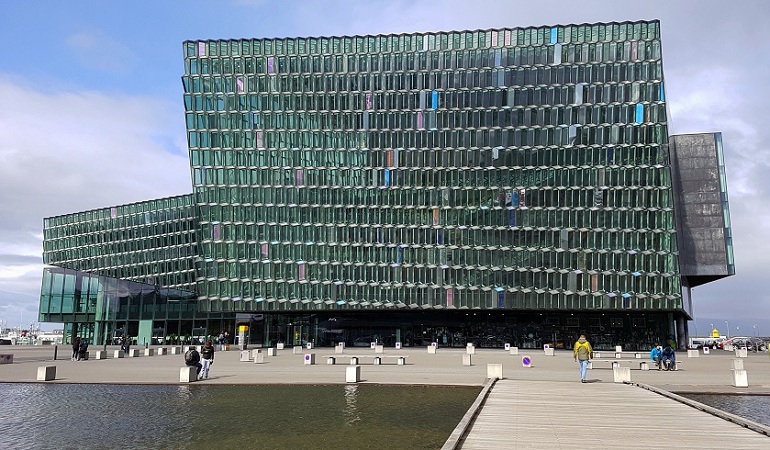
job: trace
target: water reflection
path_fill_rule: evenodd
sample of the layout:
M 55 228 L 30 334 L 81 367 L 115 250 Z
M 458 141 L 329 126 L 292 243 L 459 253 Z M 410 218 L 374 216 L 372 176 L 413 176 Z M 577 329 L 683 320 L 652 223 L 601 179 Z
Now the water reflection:
M 722 410 L 759 423 L 770 426 L 770 396 L 758 395 L 711 395 L 689 394 L 683 394 L 683 396 L 699 402 Z
M 57 449 L 64 448 L 141 449 L 258 448 L 262 449 L 305 448 L 361 449 L 440 448 L 478 394 L 481 388 L 352 385 L 312 386 L 119 385 L 47 384 L 0 384 L 2 449 Z
M 358 385 L 344 385 L 344 394 L 346 406 L 343 412 L 346 426 L 352 426 L 361 419 L 357 407 Z

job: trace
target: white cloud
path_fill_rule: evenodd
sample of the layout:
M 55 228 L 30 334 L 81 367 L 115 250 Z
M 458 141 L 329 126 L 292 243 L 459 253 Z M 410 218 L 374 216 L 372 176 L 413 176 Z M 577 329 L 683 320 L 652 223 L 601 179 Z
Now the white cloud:
M 88 68 L 114 73 L 123 73 L 134 67 L 138 60 L 137 56 L 129 47 L 114 39 L 102 31 L 92 30 L 88 31 L 80 31 L 67 37 L 65 42 L 81 64 Z
M 30 85 L 0 76 L 0 137 L 0 204 L 2 208 L 0 219 L 0 303 L 7 307 L 0 313 L 11 315 L 8 311 L 36 311 L 40 287 L 43 218 L 85 210 L 191 192 L 182 111 L 167 102 L 147 97 L 90 91 L 61 91 L 54 93 L 43 92 Z

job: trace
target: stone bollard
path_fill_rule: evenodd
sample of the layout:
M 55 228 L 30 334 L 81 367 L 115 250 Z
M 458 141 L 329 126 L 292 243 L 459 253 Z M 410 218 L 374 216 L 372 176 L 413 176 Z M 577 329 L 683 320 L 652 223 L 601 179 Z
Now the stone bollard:
M 630 367 L 615 365 L 613 368 L 613 374 L 614 382 L 617 383 L 630 382 L 631 380 Z
M 506 351 L 510 351 L 511 347 L 511 344 L 509 343 L 505 343 L 504 346 L 504 350 Z
M 744 363 L 743 359 L 732 359 L 731 362 L 731 370 L 743 370 L 744 368 Z
M 503 364 L 487 364 L 487 378 L 492 378 L 503 379 Z
M 428 346 L 427 349 L 428 354 L 436 354 L 437 348 L 434 346 Z
M 171 347 L 171 353 L 172 355 L 181 354 L 181 348 L 177 346 L 173 346 L 175 347 Z
M 279 350 L 283 350 L 285 346 L 285 344 L 280 342 L 276 344 L 276 349 Z
M 117 359 L 118 358 L 124 358 L 125 356 L 124 352 L 121 350 L 116 350 L 115 349 L 113 358 Z
M 748 380 L 747 371 L 743 369 L 731 369 L 731 385 L 735 387 L 739 387 L 746 388 L 748 387 Z
M 277 356 L 277 348 L 273 347 L 269 347 L 267 350 L 267 356 Z
M 693 350 L 687 350 L 687 354 L 688 358 L 693 358 L 701 356 L 699 350 L 695 349 Z
M 462 357 L 462 362 L 463 366 L 472 366 L 472 354 L 463 354 Z
M 379 345 L 379 344 L 374 347 L 374 353 L 377 354 L 383 354 L 384 352 L 384 345 Z
M 623 349 L 622 351 L 622 346 L 618 345 L 619 346 L 615 346 L 615 352 L 618 353 L 622 353 Z
M 154 354 L 154 349 L 150 348 L 145 348 L 144 351 L 144 356 L 153 356 Z
M 254 354 L 253 355 L 254 363 L 256 364 L 260 364 L 264 363 L 264 358 L 265 354 L 261 352 L 259 352 Z
M 314 353 L 310 353 L 308 354 L 304 354 L 304 365 L 315 365 L 315 360 L 316 354 Z
M 198 376 L 197 373 L 197 368 L 193 366 L 186 366 L 181 368 L 180 369 L 180 377 L 179 379 L 180 383 L 187 383 L 196 381 Z
M 107 353 L 106 351 L 96 351 L 95 354 L 95 359 L 97 360 L 106 359 Z
M 140 357 L 141 355 L 141 349 L 131 349 L 130 348 L 128 357 Z
M 339 345 L 335 346 L 335 354 L 343 354 L 344 352 L 344 345 Z M 340 344 L 342 344 L 341 342 Z
M 735 356 L 739 358 L 747 358 L 748 356 L 748 351 L 746 347 L 742 347 L 740 348 L 736 348 L 735 351 Z
M 244 351 L 240 351 L 240 357 L 239 361 L 242 362 L 250 362 L 251 360 L 251 355 L 250 357 L 251 352 L 248 350 L 242 350 Z
M 295 354 L 303 354 L 304 352 L 304 348 L 301 346 L 293 346 L 292 353 Z
M 518 355 L 519 353 L 519 348 L 515 346 L 511 346 L 509 351 L 511 355 Z
M 472 344 L 467 344 L 466 347 L 466 354 L 470 355 L 474 355 L 475 353 L 475 346 Z
M 39 366 L 37 372 L 37 381 L 50 381 L 56 379 L 56 366 Z
M 550 347 L 549 348 L 545 348 L 544 351 L 545 356 L 554 356 L 554 348 Z
M 168 350 L 166 347 L 162 347 L 157 349 L 157 355 L 161 356 L 162 355 L 166 355 L 168 354 Z
M 361 366 L 357 365 L 352 366 L 346 366 L 346 383 L 356 383 L 360 382 L 361 378 Z

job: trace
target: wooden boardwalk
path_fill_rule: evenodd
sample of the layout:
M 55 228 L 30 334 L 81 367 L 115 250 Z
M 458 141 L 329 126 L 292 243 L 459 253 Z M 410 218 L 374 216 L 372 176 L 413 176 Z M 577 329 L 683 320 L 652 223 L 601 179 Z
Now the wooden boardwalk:
M 571 382 L 499 380 L 493 387 L 478 415 L 458 447 L 462 449 L 601 449 L 636 448 L 763 449 L 770 449 L 770 438 L 751 430 L 636 386 L 596 381 L 587 383 Z

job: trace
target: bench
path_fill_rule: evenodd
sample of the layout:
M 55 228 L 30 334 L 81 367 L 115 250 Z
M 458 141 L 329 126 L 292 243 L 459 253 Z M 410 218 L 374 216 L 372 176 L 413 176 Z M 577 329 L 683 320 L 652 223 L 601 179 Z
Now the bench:
M 381 365 L 384 358 L 396 358 L 396 365 L 405 365 L 407 359 L 410 355 L 386 355 L 382 354 L 370 355 L 342 355 L 336 354 L 334 355 L 325 355 L 327 361 L 327 365 L 335 365 L 338 358 L 349 358 L 349 365 L 355 365 L 359 364 L 359 360 L 365 358 L 372 358 L 374 365 Z
M 649 352 L 639 352 L 623 351 L 619 352 L 603 351 L 594 351 L 593 353 L 595 358 L 606 358 L 613 357 L 616 359 L 629 358 L 640 359 L 649 357 Z M 606 356 L 601 356 L 604 354 Z

